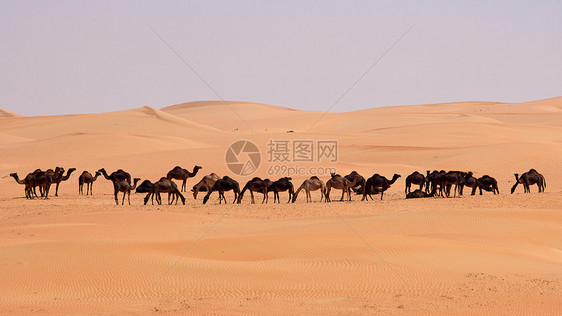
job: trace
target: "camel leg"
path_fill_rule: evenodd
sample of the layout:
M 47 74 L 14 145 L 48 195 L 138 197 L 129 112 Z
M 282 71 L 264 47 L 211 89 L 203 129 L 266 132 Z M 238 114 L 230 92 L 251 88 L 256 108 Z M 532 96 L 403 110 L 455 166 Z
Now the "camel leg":
M 291 191 L 289 191 L 289 198 L 287 203 L 290 203 L 292 195 Z
M 123 192 L 122 206 L 123 204 L 124 206 L 124 201 L 126 197 L 126 192 Z
M 255 204 L 254 195 L 253 196 L 253 192 L 250 188 L 249 192 L 250 190 L 251 200 L 251 204 Z
M 184 179 L 182 183 L 182 187 L 181 192 L 185 192 L 186 188 L 186 180 L 188 179 Z
M 58 196 L 58 193 L 59 183 L 56 184 L 56 189 L 55 196 L 59 197 Z
M 264 204 L 266 198 L 267 192 L 267 191 L 265 188 L 263 192 L 264 196 L 262 200 L 262 204 Z

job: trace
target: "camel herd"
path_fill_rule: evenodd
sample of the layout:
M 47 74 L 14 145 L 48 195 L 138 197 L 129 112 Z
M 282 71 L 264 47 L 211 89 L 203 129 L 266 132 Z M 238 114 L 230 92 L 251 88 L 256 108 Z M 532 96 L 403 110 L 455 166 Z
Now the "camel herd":
M 366 179 L 354 171 L 344 176 L 332 173 L 326 183 L 314 175 L 307 179 L 295 190 L 290 177 L 283 177 L 275 181 L 255 177 L 248 181 L 241 190 L 238 182 L 228 176 L 220 177 L 214 173 L 204 176 L 191 190 L 195 200 L 199 192 L 207 192 L 203 199 L 203 204 L 207 203 L 212 193 L 216 191 L 219 197 L 219 203 L 227 202 L 224 192 L 233 191 L 234 195 L 233 203 L 241 203 L 247 191 L 250 195 L 250 202 L 255 204 L 254 193 L 263 193 L 262 203 L 269 203 L 269 192 L 273 192 L 274 203 L 280 203 L 280 192 L 288 192 L 288 203 L 296 201 L 300 192 L 304 190 L 307 203 L 312 202 L 311 192 L 320 190 L 320 201 L 331 202 L 330 194 L 332 189 L 342 191 L 340 201 L 352 201 L 352 193 L 362 196 L 362 201 L 373 199 L 372 195 L 380 194 L 382 201 L 384 193 L 402 176 L 395 174 L 389 179 L 377 173 Z M 132 179 L 129 173 L 121 169 L 109 174 L 102 168 L 93 175 L 86 170 L 79 176 L 79 194 L 84 194 L 83 187 L 86 183 L 86 195 L 93 195 L 93 184 L 100 175 L 113 183 L 115 204 L 119 205 L 118 193 L 123 193 L 122 206 L 127 198 L 130 206 L 130 191 L 147 194 L 144 199 L 145 206 L 150 201 L 162 204 L 161 193 L 168 193 L 168 204 L 177 203 L 180 199 L 185 206 L 185 197 L 181 192 L 185 192 L 187 179 L 194 177 L 202 167 L 196 165 L 191 172 L 178 166 L 169 171 L 166 176 L 153 183 L 147 180 L 138 185 L 140 178 Z M 492 177 L 487 175 L 477 178 L 470 172 L 428 170 L 425 175 L 416 171 L 405 178 L 405 194 L 407 199 L 414 198 L 462 196 L 464 187 L 471 188 L 471 195 L 475 195 L 478 189 L 481 196 L 484 190 L 499 195 L 498 182 Z M 25 196 L 29 199 L 39 198 L 36 191 L 38 186 L 41 198 L 48 199 L 51 185 L 56 184 L 55 196 L 58 196 L 58 188 L 61 182 L 68 180 L 76 168 L 70 168 L 66 174 L 64 168 L 57 167 L 46 171 L 38 169 L 21 179 L 14 173 L 10 174 L 18 183 L 24 185 Z M 519 184 L 523 185 L 525 193 L 530 193 L 530 185 L 537 185 L 539 192 L 543 192 L 546 186 L 545 177 L 533 169 L 520 175 L 515 173 L 516 181 L 510 192 L 513 193 Z M 173 180 L 173 179 L 182 181 L 181 191 Z M 418 187 L 411 192 L 412 185 Z

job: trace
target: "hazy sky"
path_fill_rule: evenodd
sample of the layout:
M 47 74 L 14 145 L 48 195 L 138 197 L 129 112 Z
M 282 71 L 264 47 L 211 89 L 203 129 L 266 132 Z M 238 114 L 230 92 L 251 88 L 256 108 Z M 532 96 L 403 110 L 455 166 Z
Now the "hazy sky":
M 0 107 L 24 115 L 36 115 L 102 112 L 145 106 L 161 107 L 190 101 L 219 99 L 151 30 L 150 25 L 226 100 L 251 101 L 311 110 L 326 110 L 411 26 L 416 25 L 332 110 L 339 112 L 380 106 L 475 100 L 517 102 L 562 96 L 562 1 L 554 1 L 203 1 L 18 1 L 0 1 Z

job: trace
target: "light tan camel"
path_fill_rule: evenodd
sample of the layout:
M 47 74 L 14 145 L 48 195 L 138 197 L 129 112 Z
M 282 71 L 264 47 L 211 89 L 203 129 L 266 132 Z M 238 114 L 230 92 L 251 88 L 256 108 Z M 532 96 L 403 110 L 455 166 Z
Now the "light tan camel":
M 354 187 L 361 179 L 357 176 L 352 182 L 338 174 L 331 173 L 331 177 L 326 183 L 326 195 L 325 193 L 326 202 L 331 202 L 330 196 L 330 192 L 332 188 L 342 190 L 342 195 L 340 201 L 343 201 L 345 193 L 348 193 L 348 201 L 352 201 L 351 200 L 350 188 Z
M 199 191 L 204 191 L 208 192 L 220 177 L 214 173 L 210 173 L 212 174 L 207 175 L 202 178 L 200 182 L 193 186 L 192 190 L 194 198 L 195 200 L 197 196 Z
M 309 179 L 304 180 L 300 187 L 297 190 L 293 196 L 292 202 L 294 203 L 296 200 L 300 191 L 305 189 L 306 195 L 307 203 L 312 202 L 312 200 L 310 192 L 313 191 L 321 190 L 321 197 L 320 201 L 322 202 L 326 189 L 324 182 L 317 177 L 313 176 Z

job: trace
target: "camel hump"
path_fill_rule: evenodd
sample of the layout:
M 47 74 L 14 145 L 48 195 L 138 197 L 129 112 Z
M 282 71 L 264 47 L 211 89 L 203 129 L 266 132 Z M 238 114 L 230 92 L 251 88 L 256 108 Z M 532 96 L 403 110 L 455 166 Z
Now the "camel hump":
M 311 179 L 321 180 L 316 176 L 311 176 L 310 180 Z

